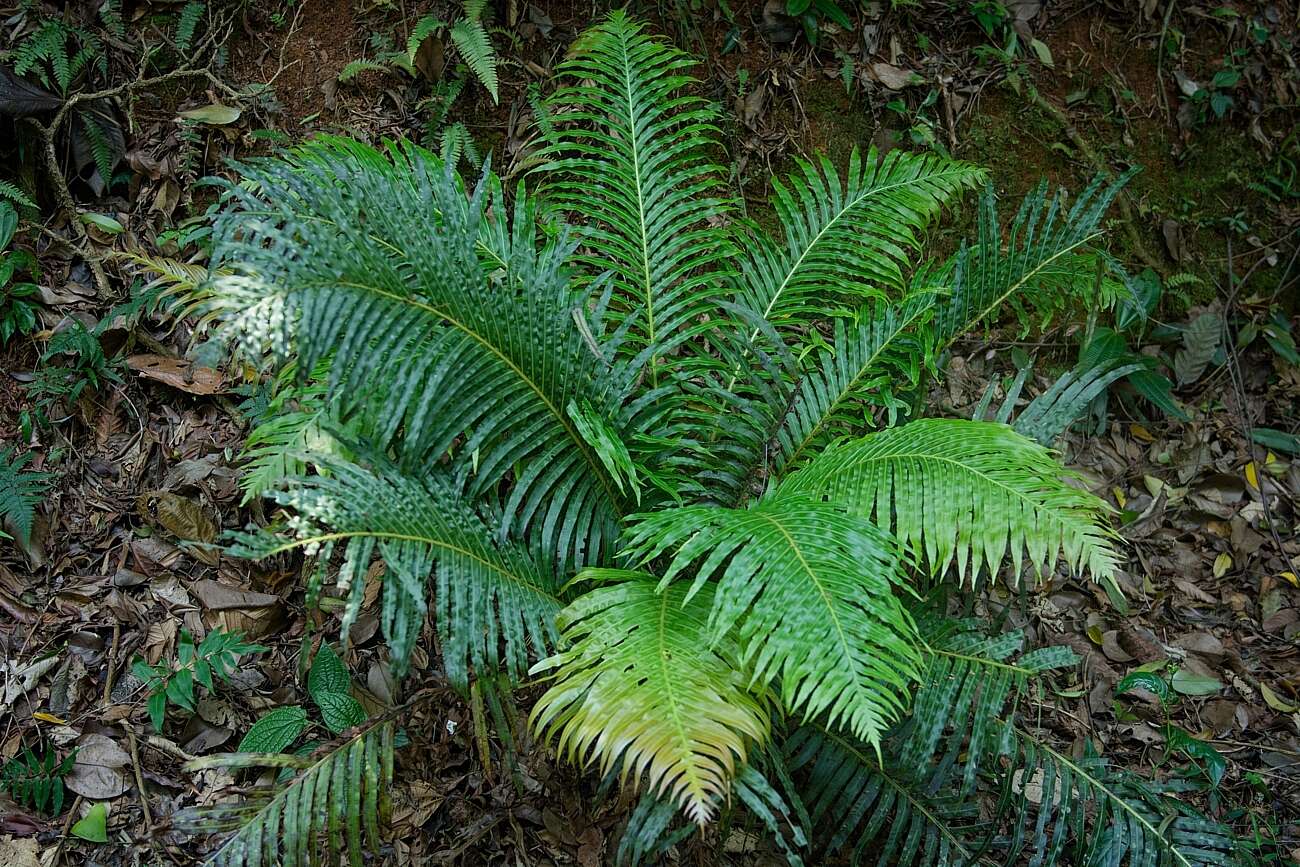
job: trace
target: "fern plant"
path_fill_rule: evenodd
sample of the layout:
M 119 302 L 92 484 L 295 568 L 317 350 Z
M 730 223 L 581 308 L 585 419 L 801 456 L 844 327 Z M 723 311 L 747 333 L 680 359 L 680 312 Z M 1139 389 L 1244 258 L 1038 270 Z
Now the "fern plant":
M 476 678 L 540 676 L 548 687 L 532 711 L 532 724 L 564 754 L 646 792 L 625 853 L 657 852 L 675 809 L 703 825 L 738 801 L 772 830 L 793 864 L 805 853 L 909 828 L 898 850 L 948 860 L 974 803 L 1045 769 L 1042 750 L 1016 738 L 1015 700 L 1037 674 L 1067 661 L 1058 650 L 1014 656 L 1015 637 L 971 638 L 971 624 L 948 622 L 928 591 L 953 574 L 960 590 L 1010 567 L 1010 582 L 1065 569 L 1108 580 L 1120 564 L 1104 503 L 1079 487 L 1048 449 L 1000 422 L 915 417 L 925 385 L 952 339 L 1020 301 L 1090 283 L 1061 277 L 1067 263 L 1092 263 L 1100 222 L 1119 185 L 1095 183 L 1067 209 L 1061 196 L 1030 198 L 1004 246 L 986 193 L 978 237 L 943 264 L 923 261 L 922 238 L 944 209 L 985 179 L 981 168 L 931 154 L 855 154 L 845 174 L 821 159 L 776 182 L 777 233 L 748 222 L 723 182 L 716 107 L 691 94 L 690 59 L 617 12 L 579 37 L 539 122 L 545 142 L 533 166 L 539 190 L 507 192 L 489 171 L 467 186 L 439 156 L 406 142 L 373 147 L 328 137 L 244 166 L 213 226 L 213 270 L 200 307 L 244 355 L 292 375 L 340 447 L 313 453 L 306 437 L 263 429 L 258 444 L 283 443 L 283 476 L 272 486 L 281 521 L 237 536 L 235 551 L 254 558 L 299 551 L 315 560 L 309 599 L 333 579 L 346 602 L 343 636 L 361 609 L 373 561 L 384 561 L 381 623 L 398 675 L 431 618 L 450 683 L 468 693 Z M 1032 837 L 996 835 L 963 851 L 1054 860 L 1067 842 L 1086 853 L 1118 839 L 1107 863 L 1150 863 L 1189 844 L 1178 822 L 1131 835 L 1133 810 L 1099 810 L 1082 762 L 1071 765 L 1080 798 L 1000 814 L 1033 825 Z M 327 820 L 357 828 L 370 809 L 287 788 L 269 797 L 270 817 L 231 808 L 236 852 L 303 853 Z M 836 801 L 840 779 L 902 766 L 891 796 Z M 270 484 L 266 451 L 257 454 L 258 488 Z
M 51 18 L 41 22 L 40 26 L 17 44 L 12 54 L 14 72 L 19 76 L 33 74 L 47 88 L 55 87 L 61 95 L 66 97 L 75 78 L 88 68 L 95 67 L 101 75 L 107 75 L 107 56 L 104 52 L 101 40 L 93 33 L 82 28 L 65 24 L 61 20 Z

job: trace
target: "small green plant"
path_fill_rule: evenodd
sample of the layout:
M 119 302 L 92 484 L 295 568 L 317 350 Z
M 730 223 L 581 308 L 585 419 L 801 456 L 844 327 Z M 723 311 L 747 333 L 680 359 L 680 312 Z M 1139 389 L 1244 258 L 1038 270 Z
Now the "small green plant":
M 196 647 L 187 629 L 180 632 L 175 665 L 166 661 L 152 666 L 140 658 L 134 661 L 131 672 L 143 683 L 149 692 L 148 712 L 155 731 L 162 731 L 168 703 L 180 707 L 192 713 L 196 711 L 196 683 L 213 692 L 216 681 L 228 682 L 243 656 L 267 651 L 265 647 L 244 642 L 241 633 L 212 629 Z
M 89 68 L 94 68 L 102 75 L 108 75 L 107 59 L 101 41 L 97 35 L 82 28 L 68 25 L 56 18 L 45 20 L 16 46 L 11 56 L 17 76 L 32 74 L 47 88 L 55 88 L 61 96 L 66 97 L 76 77 Z
M 45 496 L 51 477 L 49 473 L 25 471 L 25 467 L 32 460 L 32 453 L 18 455 L 12 448 L 0 448 L 0 521 L 6 520 L 16 535 L 11 537 L 0 528 L 0 538 L 15 538 L 24 545 L 29 541 L 37 506 Z
M 52 747 L 47 749 L 43 756 L 38 757 L 30 748 L 24 747 L 21 754 L 8 761 L 0 772 L 0 788 L 8 792 L 15 802 L 22 806 L 29 806 L 49 816 L 57 816 L 62 812 L 65 796 L 63 778 L 71 771 L 76 759 L 76 749 L 60 760 Z
M 14 240 L 18 222 L 17 211 L 6 201 L 0 200 L 0 347 L 16 334 L 28 334 L 35 328 L 37 305 L 31 299 L 39 293 L 39 287 L 29 279 L 22 279 L 22 275 L 37 276 L 37 264 L 34 257 L 25 250 L 9 249 L 9 245 Z
M 365 710 L 352 694 L 350 677 L 342 660 L 328 643 L 322 643 L 313 661 L 308 677 L 308 692 L 320 713 L 325 727 L 336 735 L 365 722 L 368 717 Z M 289 747 L 308 726 L 307 712 L 299 706 L 283 706 L 275 709 L 262 716 L 249 730 L 238 747 L 239 752 L 278 753 Z
M 1166 758 L 1178 753 L 1192 762 L 1192 774 L 1204 775 L 1212 789 L 1217 789 L 1224 775 L 1227 766 L 1225 757 L 1209 743 L 1195 737 L 1171 721 L 1170 712 L 1180 701 L 1179 692 L 1187 690 L 1188 686 L 1180 686 L 1180 671 L 1175 671 L 1170 679 L 1160 673 L 1166 666 L 1166 662 L 1162 660 L 1157 663 L 1149 664 L 1129 673 L 1117 683 L 1115 690 L 1117 698 L 1139 688 L 1147 690 L 1156 696 L 1163 719 L 1162 729 Z
M 462 17 L 449 23 L 431 14 L 423 16 L 412 28 L 404 50 L 379 50 L 373 59 L 351 60 L 338 75 L 339 82 L 346 83 L 365 71 L 400 70 L 413 77 L 420 74 L 420 52 L 428 40 L 441 37 L 445 33 L 450 39 L 461 62 L 457 68 L 462 71 L 467 71 L 487 89 L 495 103 L 499 98 L 498 60 L 485 27 L 481 19 L 486 6 L 486 0 L 465 0 Z
M 50 339 L 30 380 L 23 387 L 32 406 L 19 412 L 20 429 L 25 439 L 30 437 L 33 431 L 50 427 L 61 409 L 70 412 L 71 408 L 87 389 L 98 390 L 104 382 L 121 382 L 114 362 L 106 357 L 98 338 L 98 332 L 110 324 L 113 317 L 105 317 L 94 330 L 88 329 L 78 320 L 72 319 Z

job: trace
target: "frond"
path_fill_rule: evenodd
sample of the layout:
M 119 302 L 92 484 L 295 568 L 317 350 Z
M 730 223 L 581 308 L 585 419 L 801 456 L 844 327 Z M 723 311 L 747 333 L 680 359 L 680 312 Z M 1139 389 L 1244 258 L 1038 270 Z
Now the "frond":
M 557 74 L 566 83 L 547 101 L 552 134 L 537 157 L 547 177 L 545 195 L 558 210 L 582 214 L 586 226 L 578 258 L 596 274 L 611 272 L 615 293 L 614 313 L 631 320 L 632 353 L 647 348 L 659 354 L 688 322 L 713 309 L 712 299 L 720 293 L 721 268 L 733 252 L 728 235 L 712 224 L 733 208 L 718 186 L 724 173 L 710 155 L 721 151 L 717 141 L 718 112 L 703 98 L 683 93 L 695 80 L 685 72 L 695 64 L 690 57 L 662 40 L 648 36 L 620 10 L 580 35 Z
M 746 678 L 730 662 L 726 646 L 714 644 L 708 618 L 714 603 L 713 588 L 707 585 L 688 600 L 685 585 L 673 585 L 658 593 L 654 576 L 620 570 L 588 570 L 578 577 L 611 583 L 582 595 L 560 614 L 559 625 L 568 647 L 534 667 L 533 672 L 551 671 L 555 680 L 531 713 L 532 726 L 557 740 L 559 752 L 587 764 L 598 761 L 603 774 L 618 766 L 621 781 L 644 779 L 648 790 L 676 802 L 699 824 L 707 822 L 744 762 L 751 743 L 764 743 L 769 733 L 768 710 L 749 693 Z
M 494 490 L 509 473 L 515 481 L 501 512 L 501 537 L 530 535 L 560 563 L 597 561 L 613 537 L 621 501 L 613 481 L 565 411 L 570 401 L 584 400 L 619 429 L 620 406 L 636 371 L 610 365 L 585 339 L 574 319 L 580 300 L 569 288 L 563 264 L 572 248 L 562 234 L 538 250 L 531 204 L 520 196 L 508 225 L 504 208 L 484 214 L 490 181 L 467 195 L 451 171 L 434 155 L 411 144 L 392 145 L 385 151 L 329 137 L 290 151 L 283 157 L 241 166 L 248 187 L 233 187 L 214 228 L 213 297 L 208 309 L 223 318 L 223 327 L 251 356 L 266 353 L 281 367 L 293 358 L 304 372 L 329 359 L 329 393 L 342 418 L 369 413 L 375 425 L 374 448 L 395 450 L 404 469 L 424 468 L 451 453 L 455 473 L 473 498 Z M 489 270 L 479 258 L 484 250 L 505 263 Z
M 1085 360 L 1059 377 L 1048 390 L 1039 395 L 1015 417 L 1013 428 L 1019 433 L 1045 446 L 1051 446 L 1069 427 L 1073 422 L 1085 413 L 1095 398 L 1101 394 L 1113 383 L 1125 377 L 1148 369 L 1148 365 L 1131 357 L 1106 358 L 1092 365 Z
M 264 768 L 293 771 L 293 776 L 285 785 L 257 790 L 248 798 L 180 811 L 173 820 L 177 828 L 193 833 L 234 833 L 204 861 L 211 867 L 254 867 L 265 863 L 290 867 L 318 863 L 322 847 L 332 855 L 331 861 L 345 853 L 348 864 L 361 867 L 366 846 L 377 851 L 382 841 L 380 828 L 390 812 L 390 791 L 393 780 L 394 724 L 387 721 L 370 725 L 350 737 L 320 749 L 307 758 L 288 754 L 233 753 L 204 757 L 187 763 L 187 770 Z
M 244 491 L 243 505 L 282 486 L 287 480 L 307 475 L 310 466 L 307 459 L 313 455 L 336 459 L 349 455 L 335 431 L 346 437 L 350 433 L 330 409 L 325 387 L 317 381 L 296 387 L 281 376 L 277 388 L 260 420 L 250 430 L 240 454 L 240 488 Z
M 16 538 L 25 545 L 29 540 L 34 521 L 36 508 L 45 497 L 52 476 L 48 473 L 25 471 L 25 467 L 32 459 L 32 453 L 17 455 L 12 448 L 2 448 L 0 452 L 0 519 L 7 519 L 14 531 Z
M 1074 475 L 1058 464 L 1047 449 L 1000 424 L 952 419 L 923 419 L 831 447 L 804 469 L 787 478 L 784 490 L 818 494 L 874 521 L 894 534 L 938 575 L 955 564 L 959 580 L 974 579 L 982 566 L 994 575 L 1009 552 L 1017 580 L 1026 561 L 1040 576 L 1061 561 L 1074 570 L 1086 569 L 1097 579 L 1110 578 L 1120 563 L 1104 520 L 1111 509 L 1099 498 L 1069 484 Z
M 1023 319 L 1025 309 L 1035 307 L 1037 296 L 1049 297 L 1071 289 L 1082 291 L 1096 279 L 1096 255 L 1089 246 L 1101 237 L 1101 222 L 1112 201 L 1137 170 L 1131 170 L 1108 185 L 1100 174 L 1081 192 L 1067 213 L 1062 192 L 1049 199 L 1045 180 L 1026 196 L 1010 227 L 1008 242 L 1004 249 L 993 189 L 987 187 L 979 202 L 976 239 L 963 246 L 938 274 L 951 280 L 952 294 L 938 309 L 935 319 L 941 345 L 975 327 L 1009 301 Z M 1085 273 L 1061 270 L 1071 263 L 1090 269 Z
M 673 587 L 675 578 L 693 568 L 692 594 L 700 591 L 716 578 L 717 590 L 709 616 L 710 636 L 717 642 L 734 629 L 743 664 L 753 670 L 752 682 L 764 687 L 778 680 L 784 707 L 807 718 L 822 714 L 876 745 L 889 725 L 901 715 L 920 669 L 915 627 L 895 593 L 905 584 L 900 553 L 893 540 L 867 521 L 846 514 L 840 506 L 797 495 L 768 497 L 746 510 L 694 505 L 630 517 L 623 555 L 640 565 L 674 552 L 660 586 Z
M 918 334 L 917 327 L 928 321 L 933 309 L 933 297 L 924 293 L 898 305 L 868 304 L 860 313 L 860 324 L 849 326 L 841 319 L 835 319 L 833 345 L 819 352 L 809 370 L 798 383 L 796 395 L 777 435 L 776 466 L 778 473 L 800 465 L 838 437 L 858 431 L 868 422 L 867 413 L 874 407 L 884 407 L 892 420 L 906 405 L 894 394 L 918 383 L 922 368 L 931 364 L 927 340 Z
M 829 299 L 845 299 L 854 306 L 869 298 L 893 298 L 905 285 L 903 272 L 919 243 L 918 235 L 940 212 L 942 208 L 985 177 L 984 169 L 930 153 L 911 153 L 898 149 L 881 156 L 872 148 L 863 159 L 855 148 L 843 179 L 825 156 L 816 164 L 800 160 L 798 169 L 784 183 L 775 179 L 773 203 L 784 237 L 777 242 L 756 231 L 746 241 L 741 259 L 738 299 L 777 327 L 791 326 L 823 315 Z
M 0 200 L 8 200 L 20 207 L 34 210 L 38 207 L 35 202 L 21 189 L 12 183 L 0 179 Z
M 487 33 L 482 24 L 476 20 L 467 18 L 457 21 L 450 29 L 449 34 L 462 59 L 491 95 L 494 103 L 499 101 L 498 86 L 497 59 Z
M 471 510 L 454 486 L 435 471 L 417 479 L 392 469 L 369 470 L 319 454 L 308 459 L 323 467 L 325 475 L 295 478 L 274 499 L 295 512 L 288 538 L 268 534 L 244 535 L 233 551 L 240 556 L 261 557 L 296 548 L 321 555 L 322 568 L 337 551 L 344 561 L 337 580 L 350 602 L 341 633 L 346 636 L 363 600 L 365 574 L 376 552 L 388 567 L 384 580 L 383 625 L 392 653 L 395 673 L 401 674 L 423 623 L 428 580 L 433 577 L 435 616 L 448 680 L 462 690 L 468 688 L 469 672 L 501 669 L 517 677 L 527 669 L 530 650 L 542 652 L 555 645 L 554 622 L 562 604 L 552 573 L 518 544 L 494 542 L 490 528 Z
M 1154 783 L 1134 773 L 1111 767 L 1093 751 L 1091 740 L 1085 740 L 1085 754 L 1079 758 L 1068 756 L 1018 730 L 1009 762 L 1015 772 L 1004 777 L 1000 795 L 1001 819 L 1011 822 L 1010 835 L 998 841 L 1008 852 L 1008 863 L 1028 849 L 1031 867 L 1056 864 L 1068 851 L 1072 863 L 1123 865 L 1171 865 L 1177 867 L 1236 864 L 1234 836 L 1229 828 L 1204 816 L 1180 798 L 1177 785 Z M 1024 809 L 1027 800 L 1037 802 L 1036 809 Z

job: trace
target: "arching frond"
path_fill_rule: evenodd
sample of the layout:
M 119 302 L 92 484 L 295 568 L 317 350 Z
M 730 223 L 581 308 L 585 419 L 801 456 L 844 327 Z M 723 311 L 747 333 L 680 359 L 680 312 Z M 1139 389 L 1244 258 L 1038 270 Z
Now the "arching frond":
M 1046 391 L 1039 395 L 1015 417 L 1013 426 L 1016 431 L 1046 446 L 1051 446 L 1088 408 L 1096 397 L 1101 394 L 1113 383 L 1134 373 L 1148 369 L 1147 364 L 1130 357 L 1104 358 L 1093 364 L 1081 363 L 1060 376 Z
M 464 61 L 478 79 L 491 94 L 494 104 L 499 99 L 498 86 L 497 59 L 486 30 L 481 22 L 475 19 L 467 17 L 454 23 L 448 33 Z
M 843 179 L 826 157 L 813 163 L 801 160 L 786 181 L 774 180 L 773 204 L 784 236 L 776 242 L 757 232 L 745 242 L 738 289 L 739 300 L 776 326 L 783 327 L 823 315 L 829 299 L 842 298 L 856 304 L 867 298 L 895 298 L 904 285 L 903 272 L 919 243 L 918 235 L 951 201 L 986 177 L 984 169 L 931 153 L 911 153 L 898 148 L 881 157 L 873 148 L 863 158 L 855 148 Z
M 382 841 L 380 827 L 390 813 L 390 791 L 393 780 L 393 722 L 375 722 L 340 742 L 329 744 L 306 758 L 288 754 L 233 753 L 203 757 L 187 764 L 187 770 L 263 768 L 293 771 L 293 776 L 286 784 L 254 791 L 247 799 L 220 802 L 215 805 L 181 811 L 172 820 L 179 829 L 195 833 L 234 833 L 203 862 L 212 867 L 255 867 L 266 863 L 291 867 L 318 863 L 321 848 L 357 867 L 364 863 L 363 850 L 378 849 Z
M 673 585 L 657 593 L 654 575 L 618 570 L 588 570 L 579 577 L 611 582 L 580 597 L 560 614 L 559 624 L 568 648 L 533 667 L 534 672 L 553 671 L 554 682 L 532 711 L 532 725 L 558 741 L 558 749 L 572 760 L 598 763 L 603 773 L 618 765 L 622 781 L 644 779 L 650 791 L 672 799 L 697 823 L 707 822 L 744 762 L 751 744 L 765 742 L 769 729 L 768 710 L 748 692 L 745 676 L 735 668 L 725 645 L 713 642 L 708 617 L 714 601 L 712 588 L 707 586 L 688 601 L 686 585 Z
M 1009 553 L 1017 579 L 1026 563 L 1042 574 L 1062 559 L 1073 570 L 1087 569 L 1096 579 L 1111 577 L 1119 562 L 1104 522 L 1110 507 L 1093 495 L 1068 484 L 1073 474 L 1059 465 L 1048 450 L 1001 424 L 951 419 L 922 419 L 830 448 L 809 465 L 786 479 L 784 487 L 792 492 L 815 493 L 873 520 L 891 532 L 939 574 L 955 564 L 959 579 L 973 578 L 983 566 L 994 574 Z
M 214 230 L 212 309 L 224 317 L 224 327 L 254 354 L 267 350 L 280 365 L 292 358 L 304 372 L 329 359 L 329 392 L 344 417 L 361 412 L 373 419 L 377 448 L 394 448 L 407 469 L 426 466 L 455 448 L 455 470 L 475 495 L 492 489 L 510 472 L 516 480 L 502 512 L 502 535 L 531 533 L 561 562 L 581 563 L 597 558 L 613 536 L 620 496 L 599 458 L 580 435 L 565 407 L 579 398 L 616 424 L 628 375 L 614 376 L 581 335 L 572 315 L 579 300 L 569 289 L 563 263 L 572 248 L 562 237 L 537 250 L 528 204 L 519 201 L 510 228 L 485 233 L 481 223 L 506 220 L 502 211 L 484 216 L 485 184 L 468 198 L 449 169 L 434 155 L 408 143 L 383 151 L 340 139 L 320 139 L 275 158 L 240 167 L 252 190 L 236 187 Z M 485 276 L 478 252 L 483 237 L 509 245 L 495 251 L 507 264 Z
M 611 272 L 616 291 L 614 313 L 632 319 L 633 353 L 648 347 L 658 354 L 686 323 L 712 308 L 711 302 L 721 291 L 719 268 L 731 257 L 730 238 L 711 224 L 732 208 L 718 184 L 724 173 L 712 160 L 717 152 L 717 112 L 704 98 L 682 92 L 695 81 L 687 72 L 695 63 L 689 56 L 660 39 L 652 37 L 620 10 L 581 34 L 556 72 L 564 83 L 549 101 L 548 143 L 537 156 L 547 177 L 546 195 L 557 209 L 583 215 L 585 230 L 578 257 L 596 273 Z
M 37 508 L 53 476 L 49 473 L 24 470 L 33 457 L 32 453 L 17 455 L 12 448 L 0 448 L 0 521 L 8 520 L 18 540 L 25 544 L 29 542 Z
M 1046 180 L 1027 195 L 1011 225 L 1005 250 L 996 210 L 996 198 L 990 186 L 980 198 L 976 239 L 964 245 L 936 276 L 945 276 L 951 281 L 952 295 L 940 306 L 935 316 L 937 335 L 941 345 L 981 323 L 1010 299 L 1019 312 L 1034 305 L 1034 292 L 1058 293 L 1082 280 L 1085 284 L 1095 273 L 1095 257 L 1083 255 L 1101 235 L 1100 224 L 1114 198 L 1136 171 L 1132 170 L 1108 185 L 1100 174 L 1079 195 L 1067 213 L 1063 192 L 1049 198 Z M 1089 269 L 1087 273 L 1061 272 L 1070 262 Z
M 393 469 L 367 470 L 349 462 L 318 455 L 311 459 L 324 467 L 325 475 L 297 478 L 274 498 L 295 511 L 289 538 L 264 534 L 244 536 L 235 553 L 256 558 L 295 548 L 322 552 L 322 566 L 336 549 L 344 556 L 338 582 L 349 595 L 349 609 L 341 632 L 345 637 L 362 601 L 365 574 L 375 552 L 385 561 L 383 623 L 392 653 L 394 670 L 401 675 L 423 622 L 430 576 L 433 580 L 435 613 L 448 681 L 462 690 L 467 689 L 470 670 L 488 671 L 500 668 L 517 677 L 528 668 L 530 649 L 541 653 L 554 646 L 554 622 L 562 604 L 552 573 L 519 545 L 495 542 L 486 524 L 469 508 L 451 483 L 436 473 L 413 479 Z
M 933 297 L 924 293 L 898 305 L 870 304 L 862 310 L 860 324 L 849 326 L 837 318 L 832 347 L 820 351 L 807 374 L 800 380 L 795 397 L 777 435 L 776 466 L 778 473 L 800 465 L 836 438 L 863 428 L 865 413 L 874 407 L 885 407 L 892 419 L 904 405 L 894 394 L 918 382 L 922 367 L 929 363 L 928 340 L 916 330 L 931 316 Z
M 824 714 L 875 745 L 904 709 L 919 667 L 915 627 L 895 593 L 904 583 L 900 551 L 892 539 L 865 520 L 847 515 L 840 506 L 803 496 L 768 497 L 747 510 L 690 505 L 632 517 L 623 553 L 635 563 L 646 563 L 669 551 L 674 555 L 661 583 L 674 587 L 674 579 L 693 568 L 692 592 L 701 591 L 714 578 L 718 586 L 709 617 L 712 640 L 719 641 L 735 627 L 742 661 L 753 670 L 753 682 L 765 687 L 778 679 L 784 706 L 806 718 Z

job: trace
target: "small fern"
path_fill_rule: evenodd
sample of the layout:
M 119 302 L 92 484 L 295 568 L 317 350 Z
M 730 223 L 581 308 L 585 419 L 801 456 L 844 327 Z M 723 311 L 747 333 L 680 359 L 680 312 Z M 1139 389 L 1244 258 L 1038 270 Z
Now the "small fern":
M 38 757 L 30 748 L 24 747 L 22 752 L 5 763 L 0 772 L 0 789 L 8 792 L 15 802 L 22 806 L 29 806 L 49 816 L 58 816 L 62 812 L 65 796 L 64 777 L 71 771 L 76 759 L 76 748 L 60 760 L 51 746 L 42 757 Z
M 88 112 L 79 112 L 80 129 L 83 130 L 90 147 L 93 162 L 106 191 L 112 186 L 113 173 L 118 161 L 118 155 L 103 128 L 100 120 L 95 114 Z
M 20 208 L 35 210 L 37 206 L 34 200 L 14 184 L 0 179 L 0 200 L 7 200 L 13 203 Z
M 52 476 L 48 473 L 23 470 L 32 461 L 33 453 L 19 455 L 11 448 L 0 448 L 0 520 L 7 520 L 18 540 L 24 544 L 29 543 L 34 521 L 36 508 L 45 498 Z
M 294 865 L 316 863 L 319 847 L 327 841 L 332 852 L 347 853 L 348 864 L 362 867 L 365 849 L 378 849 L 382 841 L 381 827 L 391 811 L 390 792 L 393 780 L 394 724 L 382 716 L 367 723 L 343 740 L 325 745 L 308 756 L 250 753 L 219 754 L 188 762 L 187 769 L 194 772 L 215 768 L 230 771 L 257 768 L 293 772 L 287 782 L 260 787 L 245 799 L 180 811 L 173 820 L 177 828 L 193 833 L 233 833 L 204 860 L 209 867 L 243 867 L 262 864 Z
M 59 92 L 66 96 L 74 78 L 90 65 L 95 65 L 103 76 L 107 74 L 107 59 L 98 36 L 81 28 L 67 25 L 58 19 L 46 19 L 37 30 L 18 43 L 13 52 L 14 70 L 17 75 L 35 74 L 46 88 L 56 86 Z M 75 51 L 69 52 L 69 41 L 75 42 Z
M 199 25 L 207 9 L 205 0 L 191 0 L 181 8 L 177 18 L 175 37 L 176 48 L 180 54 L 184 55 L 190 52 Z

